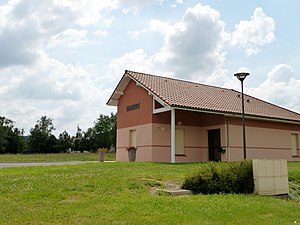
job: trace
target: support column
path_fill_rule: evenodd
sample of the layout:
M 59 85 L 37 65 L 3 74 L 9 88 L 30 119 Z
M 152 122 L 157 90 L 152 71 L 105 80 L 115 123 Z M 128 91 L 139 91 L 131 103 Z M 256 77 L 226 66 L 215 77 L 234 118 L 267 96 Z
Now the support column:
M 176 144 L 175 139 L 175 109 L 172 108 L 171 111 L 171 163 L 175 163 L 175 142 Z

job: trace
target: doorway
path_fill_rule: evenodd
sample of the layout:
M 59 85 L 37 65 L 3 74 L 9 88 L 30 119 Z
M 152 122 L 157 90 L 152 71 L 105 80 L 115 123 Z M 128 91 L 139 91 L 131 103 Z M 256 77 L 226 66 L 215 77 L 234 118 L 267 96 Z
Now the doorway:
M 208 149 L 209 161 L 221 161 L 221 153 L 219 150 L 221 147 L 220 130 L 221 129 L 215 129 L 211 130 L 208 130 Z

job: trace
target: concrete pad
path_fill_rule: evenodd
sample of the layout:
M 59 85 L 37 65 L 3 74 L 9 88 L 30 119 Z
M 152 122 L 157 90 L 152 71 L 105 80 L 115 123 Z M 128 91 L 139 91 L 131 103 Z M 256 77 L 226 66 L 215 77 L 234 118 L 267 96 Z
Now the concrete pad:
M 157 191 L 159 191 L 169 194 L 167 195 L 176 196 L 191 195 L 192 195 L 192 191 L 183 189 L 157 189 Z

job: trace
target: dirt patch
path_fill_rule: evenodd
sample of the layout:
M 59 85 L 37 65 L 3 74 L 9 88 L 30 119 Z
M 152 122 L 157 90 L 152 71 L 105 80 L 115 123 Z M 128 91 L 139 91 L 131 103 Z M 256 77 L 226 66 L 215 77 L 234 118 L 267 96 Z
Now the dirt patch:
M 142 181 L 146 184 L 144 185 L 149 186 L 150 194 L 154 195 L 157 194 L 157 191 L 163 189 L 167 189 L 178 190 L 180 189 L 180 185 L 174 181 L 163 181 L 150 178 L 143 178 Z

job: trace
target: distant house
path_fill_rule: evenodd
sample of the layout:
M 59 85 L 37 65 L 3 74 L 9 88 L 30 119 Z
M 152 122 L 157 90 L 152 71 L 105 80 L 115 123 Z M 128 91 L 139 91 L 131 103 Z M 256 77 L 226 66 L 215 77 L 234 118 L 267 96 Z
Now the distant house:
M 241 93 L 234 90 L 185 81 L 126 70 L 123 76 L 108 101 L 107 105 L 117 106 L 117 161 L 128 161 L 126 147 L 137 146 L 137 161 L 172 162 L 234 161 L 243 159 L 242 125 L 241 112 Z M 247 144 L 247 159 L 257 158 L 264 159 L 286 159 L 290 161 L 300 161 L 299 139 L 300 131 L 300 114 L 250 96 L 245 95 L 246 130 Z

